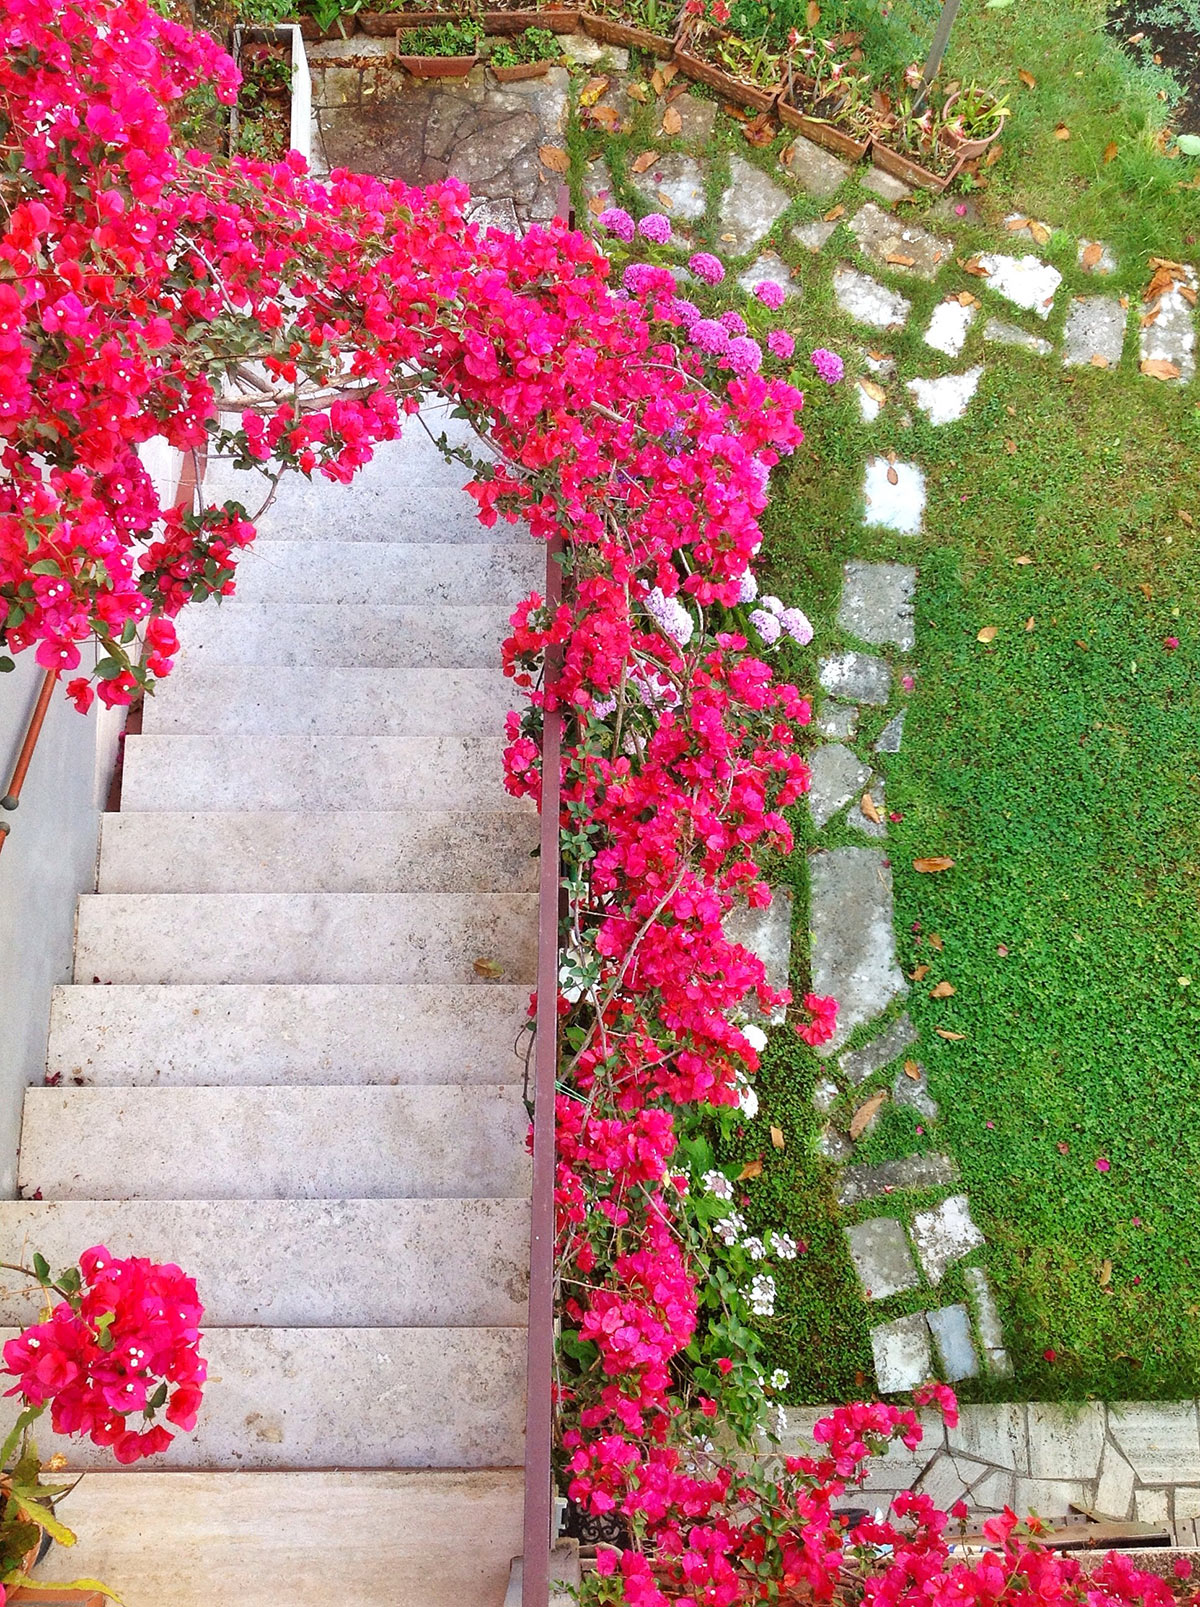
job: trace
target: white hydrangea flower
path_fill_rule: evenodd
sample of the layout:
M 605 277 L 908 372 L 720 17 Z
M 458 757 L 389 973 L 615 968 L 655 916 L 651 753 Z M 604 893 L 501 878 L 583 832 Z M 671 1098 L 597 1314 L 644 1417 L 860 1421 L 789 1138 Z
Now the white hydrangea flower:
M 756 1274 L 751 1281 L 747 1297 L 754 1315 L 769 1317 L 774 1315 L 776 1292 L 776 1286 L 774 1278 L 768 1274 Z
M 779 616 L 780 624 L 784 632 L 801 645 L 806 645 L 813 640 L 814 628 L 806 615 L 798 608 L 788 608 Z
M 746 603 L 754 600 L 758 594 L 758 586 L 756 578 L 751 570 L 747 569 L 741 578 L 738 599 L 740 603 Z
M 752 611 L 748 618 L 750 622 L 758 632 L 764 643 L 768 646 L 774 645 L 778 640 L 782 632 L 782 628 L 777 617 L 772 613 L 764 609 L 760 608 Z
M 727 1176 L 722 1172 L 714 1169 L 705 1173 L 702 1180 L 705 1190 L 719 1199 L 727 1201 L 733 1199 L 733 1185 Z
M 752 1024 L 742 1026 L 743 1035 L 755 1051 L 761 1053 L 765 1048 L 768 1040 L 765 1031 L 759 1026 Z
M 788 1386 L 790 1379 L 788 1372 L 781 1368 L 776 1368 L 772 1374 L 769 1381 L 772 1389 L 779 1390 L 783 1390 Z
M 764 1260 L 767 1254 L 767 1248 L 763 1238 L 756 1236 L 749 1236 L 742 1241 L 742 1248 L 753 1261 L 758 1262 Z
M 765 595 L 760 600 L 760 606 L 774 615 L 781 616 L 784 611 L 784 605 L 779 597 L 772 595 Z
M 646 609 L 665 634 L 669 636 L 681 647 L 686 646 L 694 632 L 694 622 L 688 611 L 676 597 L 667 597 L 660 588 L 653 588 L 645 599 Z
M 794 1260 L 799 1252 L 796 1240 L 788 1234 L 772 1231 L 769 1236 L 772 1251 L 779 1258 L 786 1261 Z
M 753 1120 L 757 1114 L 759 1107 L 759 1100 L 757 1092 L 746 1077 L 739 1070 L 736 1080 L 738 1096 L 738 1106 L 748 1120 Z
M 736 1211 L 727 1216 L 713 1223 L 713 1230 L 716 1234 L 728 1248 L 733 1246 L 745 1229 L 745 1221 L 741 1214 Z

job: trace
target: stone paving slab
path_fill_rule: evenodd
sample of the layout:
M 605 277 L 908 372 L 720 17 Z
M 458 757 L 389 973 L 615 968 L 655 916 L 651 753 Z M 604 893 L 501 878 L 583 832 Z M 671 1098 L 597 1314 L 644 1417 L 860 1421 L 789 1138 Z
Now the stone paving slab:
M 852 219 L 849 226 L 862 252 L 882 270 L 909 274 L 931 282 L 945 264 L 952 259 L 952 247 L 949 241 L 934 235 L 915 223 L 905 223 L 873 202 L 868 202 Z
M 917 1286 L 920 1280 L 902 1224 L 894 1217 L 880 1217 L 844 1229 L 852 1261 L 868 1300 L 880 1300 Z
M 818 199 L 827 199 L 839 189 L 850 173 L 850 165 L 801 135 L 796 135 L 784 153 L 783 167 L 785 171 L 803 187 L 806 192 Z
M 835 270 L 832 281 L 835 298 L 843 311 L 857 322 L 876 329 L 888 330 L 904 326 L 911 311 L 911 303 L 897 292 L 890 290 L 867 274 L 843 264 Z
M 1063 277 L 1055 268 L 1030 254 L 1019 258 L 1003 254 L 980 254 L 978 261 L 988 276 L 981 282 L 1019 307 L 1032 312 L 1044 320 L 1048 319 L 1055 295 Z
M 891 1086 L 892 1099 L 896 1105 L 914 1109 L 929 1123 L 936 1122 L 940 1108 L 929 1092 L 928 1077 L 925 1068 L 918 1063 L 919 1073 L 914 1079 L 902 1066 L 896 1073 Z
M 1195 1401 L 1175 1403 L 1114 1403 L 1109 1412 L 1109 1433 L 1140 1479 L 1149 1483 L 1166 1483 L 1200 1476 L 1200 1435 Z
M 961 353 L 969 330 L 976 316 L 977 310 L 973 304 L 964 304 L 955 297 L 950 297 L 938 304 L 933 313 L 928 327 L 923 338 L 926 345 L 951 357 L 956 357 Z
M 878 1387 L 882 1395 L 911 1390 L 930 1375 L 932 1364 L 929 1328 L 923 1313 L 898 1319 L 872 1328 L 871 1337 Z
M 919 1036 L 907 1012 L 903 1012 L 884 1032 L 860 1049 L 843 1054 L 839 1059 L 839 1069 L 852 1084 L 859 1084 L 895 1060 L 909 1048 L 916 1044 Z
M 1130 1464 L 1110 1440 L 1104 1446 L 1095 1502 L 1097 1510 L 1119 1520 L 1125 1520 L 1130 1513 L 1135 1483 L 1135 1474 Z
M 983 329 L 983 340 L 1028 350 L 1042 356 L 1048 356 L 1053 349 L 1050 342 L 1024 330 L 1018 326 L 996 318 L 990 318 Z
M 811 963 L 813 992 L 838 998 L 840 1009 L 833 1038 L 816 1051 L 824 1058 L 838 1051 L 856 1027 L 874 1018 L 896 998 L 907 993 L 907 985 L 897 963 L 892 917 L 892 873 L 885 855 L 878 849 L 849 847 L 815 853 L 809 857 L 810 881 Z
M 730 185 L 722 197 L 718 214 L 718 232 L 722 242 L 734 254 L 741 254 L 753 248 L 766 236 L 792 200 L 787 191 L 761 170 L 735 155 L 730 160 Z
M 926 497 L 924 473 L 917 465 L 904 462 L 889 463 L 887 458 L 877 457 L 867 461 L 864 474 L 864 524 L 892 529 L 903 534 L 919 534 L 922 528 Z M 889 474 L 895 475 L 894 483 Z
M 811 820 L 819 831 L 865 787 L 871 776 L 871 770 L 851 750 L 840 743 L 820 745 L 810 758 L 811 784 L 807 797 Z
M 838 741 L 848 741 L 856 735 L 859 719 L 859 710 L 852 704 L 841 703 L 831 698 L 826 698 L 820 706 L 815 724 L 818 734 L 828 739 Z
M 890 697 L 892 676 L 890 668 L 883 659 L 865 653 L 851 651 L 821 659 L 818 666 L 818 680 L 823 689 L 834 696 L 862 704 L 885 705 Z
M 793 240 L 815 254 L 822 250 L 837 227 L 837 222 L 817 219 L 798 224 L 791 232 Z
M 1100 368 L 1115 368 L 1120 361 L 1124 340 L 1127 315 L 1118 297 L 1078 297 L 1070 304 L 1065 325 L 1063 361 L 1064 366 L 1092 366 Z
M 1015 1473 L 1027 1476 L 1029 1468 L 1026 1409 L 1023 1403 L 973 1404 L 961 1410 L 958 1425 L 946 1432 L 951 1450 Z
M 912 188 L 899 179 L 879 168 L 872 165 L 860 171 L 858 181 L 862 187 L 891 203 L 906 199 L 913 194 Z
M 980 1266 L 965 1268 L 963 1274 L 974 1311 L 980 1340 L 984 1348 L 990 1370 L 1002 1376 L 1012 1375 L 1012 1363 L 1004 1344 L 999 1312 L 994 1293 L 986 1271 Z
M 1105 1433 L 1105 1407 L 1099 1402 L 1061 1404 L 1039 1403 L 1028 1406 L 1029 1470 L 1033 1479 L 1049 1479 L 1072 1476 L 1083 1479 L 1095 1479 L 1098 1474 Z
M 903 652 L 911 652 L 916 645 L 913 603 L 916 580 L 916 568 L 907 565 L 850 561 L 843 566 L 843 584 L 836 624 L 843 630 L 875 646 L 893 645 Z
M 646 172 L 630 175 L 631 184 L 651 210 L 660 210 L 668 214 L 672 220 L 693 223 L 703 218 L 707 208 L 704 168 L 695 157 L 673 151 L 662 156 Z
M 837 1196 L 839 1204 L 845 1207 L 870 1199 L 883 1198 L 896 1191 L 923 1189 L 951 1186 L 958 1181 L 958 1168 L 952 1157 L 935 1153 L 922 1153 L 880 1163 L 847 1166 L 837 1181 Z
M 717 103 L 712 100 L 706 100 L 689 91 L 672 101 L 671 106 L 681 119 L 680 138 L 694 145 L 705 145 L 711 139 L 714 131 L 718 109 Z
M 965 1304 L 956 1303 L 926 1313 L 940 1363 L 939 1373 L 944 1381 L 951 1383 L 978 1376 L 979 1360 L 972 1338 L 970 1317 Z M 976 1478 L 987 1470 L 981 1463 L 976 1470 Z
M 971 1218 L 967 1196 L 963 1193 L 949 1197 L 933 1210 L 919 1213 L 914 1217 L 912 1231 L 914 1243 L 925 1275 L 935 1287 L 939 1283 L 950 1265 L 984 1244 L 984 1236 Z
M 800 283 L 792 276 L 792 270 L 777 253 L 768 251 L 760 256 L 738 276 L 736 282 L 740 288 L 748 294 L 752 294 L 760 283 L 769 282 L 779 286 L 787 299 L 797 296 L 801 293 Z
M 900 752 L 904 729 L 906 710 L 902 710 L 892 718 L 884 728 L 874 745 L 874 752 L 893 755 Z
M 981 364 L 956 375 L 952 374 L 932 379 L 913 378 L 906 385 L 918 408 L 925 413 L 933 425 L 938 426 L 957 421 L 963 417 L 976 392 L 984 370 Z
M 1139 353 L 1141 361 L 1165 360 L 1174 364 L 1180 371 L 1179 379 L 1171 383 L 1185 383 L 1194 378 L 1196 370 L 1195 357 L 1195 333 L 1193 309 L 1176 284 L 1156 300 L 1157 318 L 1140 330 Z M 1189 268 L 1186 282 L 1189 289 L 1196 289 L 1196 274 Z

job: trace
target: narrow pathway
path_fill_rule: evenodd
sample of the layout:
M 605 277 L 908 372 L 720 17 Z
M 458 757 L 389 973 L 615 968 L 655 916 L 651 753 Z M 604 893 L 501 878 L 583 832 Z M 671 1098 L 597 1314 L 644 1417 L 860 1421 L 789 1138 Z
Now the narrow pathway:
M 7 1242 L 40 1248 L 57 1267 L 93 1243 L 178 1263 L 196 1278 L 205 1306 L 210 1379 L 197 1433 L 181 1434 L 154 1470 L 90 1473 L 72 1500 L 78 1551 L 53 1554 L 46 1576 L 100 1575 L 133 1607 L 354 1601 L 355 1607 L 499 1607 L 520 1542 L 528 1205 L 527 1122 L 515 1053 L 535 965 L 536 817 L 503 793 L 500 760 L 507 697 L 498 657 L 509 611 L 539 576 L 539 551 L 508 526 L 485 532 L 461 483 L 414 422 L 349 487 L 286 482 L 243 565 L 236 598 L 183 620 L 180 666 L 146 707 L 144 734 L 128 739 L 121 813 L 105 817 L 97 894 L 80 899 L 75 984 L 57 992 L 46 1086 L 27 1092 L 20 1162 L 22 1201 L 0 1205 Z M 259 505 L 249 476 L 217 465 L 206 492 Z M 67 1444 L 71 1467 L 111 1468 L 107 1452 Z M 6 1323 L 33 1318 L 33 1305 L 10 1295 L 2 1304 Z

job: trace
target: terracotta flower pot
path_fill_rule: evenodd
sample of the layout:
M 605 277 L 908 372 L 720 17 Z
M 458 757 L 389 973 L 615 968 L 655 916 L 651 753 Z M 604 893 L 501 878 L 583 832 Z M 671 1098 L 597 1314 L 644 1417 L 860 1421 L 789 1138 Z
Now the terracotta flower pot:
M 635 48 L 664 60 L 670 59 L 674 49 L 673 41 L 639 27 L 615 21 L 609 17 L 585 11 L 581 13 L 582 26 L 586 34 L 605 43 L 617 46 Z
M 500 83 L 509 83 L 542 77 L 547 74 L 552 63 L 548 60 L 545 61 L 524 63 L 506 66 L 491 66 L 492 73 Z
M 871 146 L 870 136 L 856 136 L 829 120 L 813 117 L 799 110 L 785 98 L 781 98 L 776 109 L 779 117 L 784 126 L 799 133 L 821 147 L 856 163 L 863 160 Z
M 414 77 L 430 79 L 457 79 L 467 77 L 480 58 L 478 54 L 443 57 L 406 55 L 398 52 L 397 61 Z
M 957 154 L 948 171 L 944 173 L 939 173 L 925 167 L 918 161 L 883 144 L 876 138 L 871 143 L 871 157 L 873 164 L 910 185 L 940 193 L 946 189 L 960 170 L 965 158 Z
M 780 92 L 779 87 L 765 90 L 736 78 L 695 55 L 685 45 L 675 44 L 673 58 L 684 75 L 709 86 L 729 100 L 762 111 L 770 111 L 776 105 Z
M 948 149 L 952 151 L 966 161 L 979 156 L 1000 137 L 1007 117 L 1006 113 L 1001 115 L 996 127 L 990 135 L 976 138 L 964 138 L 947 127 L 942 130 L 942 136 Z M 954 104 L 960 99 L 960 92 L 957 91 L 946 100 L 942 115 L 948 120 L 952 117 Z
M 389 14 L 391 24 L 389 32 L 397 34 L 418 28 L 435 27 L 451 22 L 463 22 L 468 14 L 459 10 L 427 11 L 398 12 Z

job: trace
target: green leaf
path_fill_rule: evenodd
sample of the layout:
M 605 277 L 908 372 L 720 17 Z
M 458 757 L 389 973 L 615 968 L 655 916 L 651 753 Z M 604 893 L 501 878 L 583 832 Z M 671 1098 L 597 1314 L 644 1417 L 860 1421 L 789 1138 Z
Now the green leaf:
M 15 670 L 15 661 L 9 655 L 0 655 L 0 673 L 7 673 Z
M 76 1535 L 59 1521 L 51 1509 L 27 1493 L 28 1486 L 14 1484 L 11 1488 L 11 1496 L 21 1512 L 48 1532 L 56 1542 L 66 1547 L 73 1546 L 76 1542 Z
M 1176 138 L 1176 143 L 1180 151 L 1189 156 L 1200 156 L 1200 135 L 1190 134 L 1181 134 Z
M 39 1253 L 35 1252 L 33 1256 L 33 1267 L 34 1273 L 40 1283 L 44 1285 L 50 1280 L 50 1266 L 46 1259 Z
M 21 1438 L 30 1425 L 39 1418 L 46 1407 L 42 1405 L 30 1407 L 21 1412 L 12 1429 L 0 1448 L 0 1468 L 7 1468 L 10 1460 Z
M 95 672 L 100 679 L 113 679 L 117 677 L 123 672 L 125 665 L 119 660 L 111 655 L 100 660 L 96 665 Z
M 35 574 L 53 576 L 60 576 L 62 572 L 61 567 L 57 561 L 50 559 L 44 559 L 36 562 L 30 566 L 30 572 Z
M 98 1592 L 118 1604 L 122 1604 L 122 1598 L 112 1589 L 96 1579 L 88 1578 L 80 1578 L 71 1581 L 55 1582 L 55 1587 L 63 1592 L 76 1591 L 89 1591 Z M 45 1588 L 46 1580 L 38 1581 L 23 1573 L 15 1573 L 3 1579 L 4 1584 L 23 1585 L 38 1588 Z

